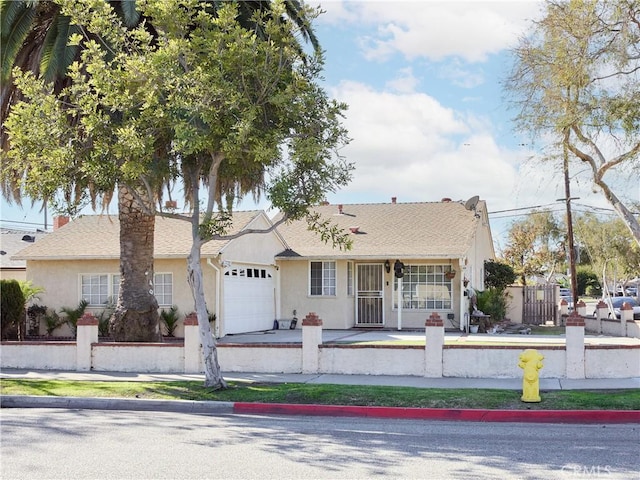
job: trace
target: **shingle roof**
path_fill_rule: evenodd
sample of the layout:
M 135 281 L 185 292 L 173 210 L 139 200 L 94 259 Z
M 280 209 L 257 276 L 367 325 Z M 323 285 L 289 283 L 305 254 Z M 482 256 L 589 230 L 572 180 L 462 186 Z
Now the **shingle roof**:
M 40 240 L 47 235 L 47 232 L 36 232 L 2 228 L 0 231 L 0 268 L 7 269 L 26 269 L 26 261 L 12 258 L 18 252 Z
M 456 258 L 465 255 L 471 245 L 480 219 L 475 216 L 475 212 L 467 210 L 462 203 L 449 201 L 442 202 L 365 204 L 345 204 L 340 215 L 338 205 L 331 205 L 314 207 L 314 211 L 347 231 L 352 227 L 358 227 L 358 233 L 349 233 L 354 245 L 350 251 L 342 251 L 324 243 L 317 234 L 308 230 L 305 221 L 300 221 L 282 225 L 277 228 L 291 249 L 280 254 L 277 258 L 306 257 L 345 257 L 444 258 Z M 481 201 L 477 207 L 477 211 L 486 211 L 485 201 Z
M 120 258 L 119 223 L 117 216 L 99 215 L 85 215 L 74 220 L 25 249 L 16 258 L 29 260 L 48 259 L 116 259 Z M 186 258 L 190 252 L 192 243 L 190 222 L 162 217 L 156 217 L 154 241 L 154 258 Z M 233 225 L 228 234 L 238 233 L 263 211 L 249 211 L 233 212 Z M 216 240 L 203 244 L 201 252 L 203 256 L 216 255 L 229 241 Z

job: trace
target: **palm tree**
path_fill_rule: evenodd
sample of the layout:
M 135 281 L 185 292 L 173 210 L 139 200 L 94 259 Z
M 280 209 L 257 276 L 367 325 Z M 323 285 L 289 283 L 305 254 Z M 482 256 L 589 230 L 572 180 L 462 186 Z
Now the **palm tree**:
M 52 83 L 55 91 L 59 92 L 71 82 L 66 73 L 70 64 L 81 57 L 82 46 L 69 46 L 68 39 L 81 28 L 70 24 L 70 18 L 61 14 L 59 5 L 52 2 L 32 0 L 0 1 L 2 66 L 1 112 L 3 125 L 11 109 L 21 98 L 11 79 L 11 70 L 15 67 L 32 72 Z M 116 341 L 157 341 L 161 339 L 157 301 L 149 289 L 149 282 L 153 282 L 153 243 L 155 224 L 155 202 L 160 198 L 149 198 L 147 190 L 122 183 L 118 187 L 118 200 L 121 250 L 120 267 L 121 281 L 117 305 L 111 320 L 111 333 Z M 244 175 L 242 182 L 235 181 L 233 169 L 240 166 L 221 165 L 218 188 L 220 205 L 224 194 L 229 211 L 234 199 L 250 192 L 258 196 L 264 183 L 264 168 L 255 168 L 254 164 L 249 163 L 239 168 L 251 169 L 251 175 Z M 285 0 L 286 18 L 302 28 L 305 41 L 309 41 L 315 49 L 319 48 L 318 42 L 304 14 L 302 2 L 296 0 Z M 255 23 L 253 15 L 256 11 L 270 13 L 271 1 L 238 1 L 238 13 L 241 24 L 261 34 L 260 25 Z M 112 198 L 113 191 L 91 192 L 91 183 L 79 179 L 75 185 L 67 187 L 64 193 L 67 202 L 78 206 L 89 188 L 93 203 L 99 194 L 106 203 Z M 21 180 L 28 171 L 3 172 L 0 188 L 7 201 L 21 202 Z M 136 7 L 136 0 L 114 1 L 105 0 L 112 6 L 127 27 L 137 26 L 142 18 Z M 2 150 L 10 148 L 4 127 L 2 133 Z M 221 1 L 206 2 L 208 8 L 216 10 Z M 153 33 L 152 19 L 147 19 L 147 28 Z M 184 191 L 189 199 L 189 180 Z
M 55 92 L 59 92 L 71 83 L 66 71 L 72 62 L 80 59 L 82 44 L 78 46 L 69 45 L 69 37 L 79 31 L 79 27 L 71 24 L 70 17 L 61 14 L 59 5 L 53 2 L 28 0 L 14 1 L 0 0 L 2 67 L 1 111 L 3 126 L 12 106 L 22 99 L 12 80 L 11 71 L 16 67 L 24 71 L 29 71 L 51 83 Z M 122 341 L 160 341 L 160 335 L 157 299 L 149 291 L 149 275 L 153 281 L 153 236 L 155 225 L 153 209 L 149 212 L 147 204 L 141 206 L 128 185 L 121 184 L 118 192 L 121 246 L 121 259 L 120 263 L 121 283 L 117 307 L 112 320 L 114 339 Z M 6 200 L 21 203 L 21 180 L 26 171 L 3 172 L 1 188 Z M 127 27 L 135 27 L 141 19 L 134 0 L 108 1 Z M 74 205 L 80 205 L 90 185 L 80 180 L 64 192 L 65 200 Z M 112 192 L 91 192 L 92 203 L 100 193 L 107 204 L 112 196 Z M 10 148 L 4 126 L 2 132 L 2 150 Z

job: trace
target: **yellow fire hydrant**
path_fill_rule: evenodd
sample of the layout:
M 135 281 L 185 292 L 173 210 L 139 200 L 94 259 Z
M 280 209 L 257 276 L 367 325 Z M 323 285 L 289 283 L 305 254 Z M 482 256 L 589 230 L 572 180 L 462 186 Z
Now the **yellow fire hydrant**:
M 519 368 L 524 369 L 523 378 L 523 393 L 521 399 L 524 402 L 540 402 L 541 400 L 539 393 L 539 370 L 543 368 L 543 362 L 544 356 L 540 354 L 534 349 L 525 349 L 519 356 Z

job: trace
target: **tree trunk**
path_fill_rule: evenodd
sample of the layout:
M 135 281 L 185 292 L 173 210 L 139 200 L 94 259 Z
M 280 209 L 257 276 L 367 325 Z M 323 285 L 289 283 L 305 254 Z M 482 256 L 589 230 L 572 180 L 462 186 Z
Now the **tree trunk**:
M 154 271 L 153 264 L 155 216 L 147 214 L 126 186 L 120 186 L 118 192 L 120 235 L 120 284 L 117 305 L 113 315 L 110 320 L 110 332 L 115 341 L 130 342 L 158 342 L 162 340 L 159 322 L 158 304 L 154 294 Z
M 216 344 L 211 329 L 209 321 L 204 292 L 200 250 L 201 246 L 201 242 L 199 238 L 194 238 L 187 266 L 188 280 L 194 299 L 202 348 L 205 372 L 205 387 L 210 387 L 214 389 L 221 389 L 228 387 L 221 373 L 218 361 Z

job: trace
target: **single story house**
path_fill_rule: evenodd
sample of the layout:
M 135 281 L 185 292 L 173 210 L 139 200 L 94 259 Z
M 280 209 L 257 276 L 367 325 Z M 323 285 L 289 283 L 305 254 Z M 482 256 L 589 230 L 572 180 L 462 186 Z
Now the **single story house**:
M 57 311 L 62 307 L 76 307 L 83 298 L 88 301 L 88 311 L 98 314 L 109 300 L 117 298 L 120 278 L 119 273 L 119 222 L 117 216 L 99 215 L 84 215 L 55 230 L 40 241 L 26 248 L 13 257 L 27 261 L 27 278 L 45 289 L 39 303 Z M 201 249 L 203 277 L 207 305 L 210 313 L 222 320 L 215 322 L 215 334 L 219 337 L 228 334 L 271 329 L 276 315 L 276 290 L 277 282 L 274 256 L 286 247 L 278 232 L 272 231 L 264 234 L 241 236 L 232 240 L 207 242 Z M 157 216 L 154 240 L 154 292 L 160 308 L 167 309 L 176 304 L 182 316 L 194 311 L 194 301 L 187 279 L 187 259 L 192 243 L 190 222 Z M 267 229 L 273 225 L 263 210 L 234 212 L 231 234 L 247 229 Z M 176 334 L 181 335 L 181 325 Z
M 2 228 L 0 231 L 0 280 L 14 279 L 20 281 L 26 280 L 26 261 L 13 258 L 16 253 L 40 239 L 48 233 L 40 230 L 35 232 L 26 230 Z
M 394 197 L 391 203 L 338 205 L 323 205 L 314 209 L 324 219 L 328 219 L 350 233 L 353 244 L 351 250 L 338 250 L 323 242 L 301 222 L 283 224 L 278 229 L 289 247 L 275 257 L 280 270 L 280 303 L 282 313 L 297 311 L 299 316 L 313 310 L 323 321 L 324 327 L 330 329 L 346 329 L 354 327 L 424 328 L 425 319 L 435 311 L 445 320 L 445 328 L 463 329 L 468 322 L 469 303 L 466 293 L 471 287 L 477 290 L 484 290 L 484 262 L 495 258 L 486 204 L 475 197 L 469 202 L 456 202 L 448 199 L 438 202 L 414 203 L 398 203 Z M 396 262 L 403 265 L 402 278 L 396 276 Z
M 209 242 L 202 247 L 202 263 L 206 300 L 210 313 L 216 313 L 215 336 L 272 329 L 275 320 L 302 317 L 312 311 L 319 315 L 327 329 L 346 329 L 354 327 L 422 328 L 426 317 L 436 310 L 445 320 L 446 328 L 462 328 L 468 319 L 467 285 L 483 290 L 484 261 L 495 258 L 485 202 L 477 200 L 470 205 L 445 199 L 439 202 L 399 203 L 394 200 L 387 204 L 323 205 L 314 208 L 321 216 L 350 232 L 353 248 L 345 252 L 325 243 L 301 221 L 282 224 L 270 232 L 242 235 L 230 240 Z M 75 307 L 83 298 L 89 302 L 89 310 L 99 314 L 109 299 L 117 296 L 119 285 L 119 223 L 117 217 L 104 215 L 86 215 L 69 222 L 18 253 L 13 258 L 27 262 L 27 279 L 46 290 L 39 303 L 50 308 Z M 195 309 L 187 279 L 186 261 L 191 245 L 190 223 L 176 219 L 157 217 L 154 244 L 154 291 L 161 309 L 176 305 L 183 316 Z M 263 210 L 234 212 L 232 234 L 245 229 L 266 229 L 274 225 Z M 394 266 L 397 261 L 404 264 L 403 278 L 396 278 Z

